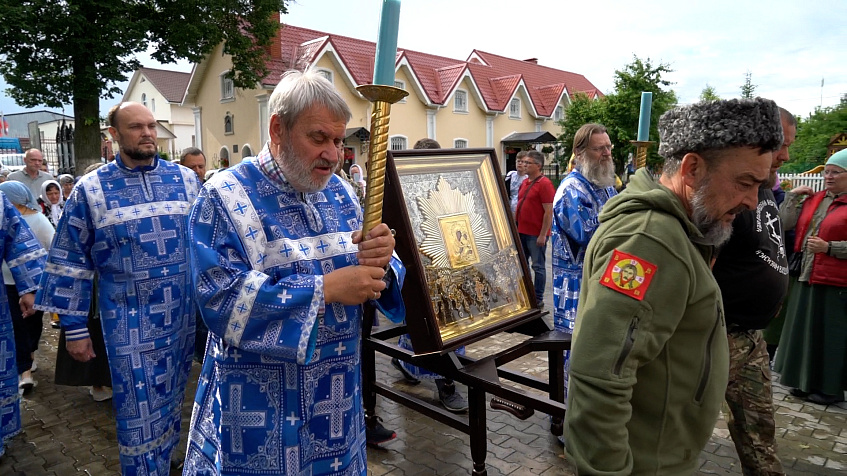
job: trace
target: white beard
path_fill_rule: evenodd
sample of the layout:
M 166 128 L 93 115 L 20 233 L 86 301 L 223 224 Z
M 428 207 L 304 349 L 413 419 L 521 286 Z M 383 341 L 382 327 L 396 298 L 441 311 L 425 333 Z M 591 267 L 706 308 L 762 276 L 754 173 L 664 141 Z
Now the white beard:
M 581 163 L 580 172 L 592 183 L 597 186 L 602 188 L 614 186 L 615 184 L 614 162 L 611 160 L 601 160 L 597 161 L 585 158 L 582 158 Z
M 323 166 L 330 167 L 334 166 L 331 162 L 323 160 L 318 161 L 309 166 L 297 155 L 290 143 L 288 143 L 279 148 L 279 157 L 274 157 L 274 160 L 280 168 L 288 181 L 297 191 L 308 193 L 314 193 L 323 190 L 331 178 L 331 175 L 321 179 L 313 179 L 311 173 L 314 167 Z

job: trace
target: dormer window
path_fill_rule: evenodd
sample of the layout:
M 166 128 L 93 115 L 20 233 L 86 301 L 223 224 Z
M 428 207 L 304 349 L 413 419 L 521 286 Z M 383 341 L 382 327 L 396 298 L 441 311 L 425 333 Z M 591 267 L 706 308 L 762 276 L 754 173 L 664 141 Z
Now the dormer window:
M 405 82 L 400 80 L 395 80 L 394 83 L 394 87 L 400 89 L 405 90 Z M 403 103 L 407 102 L 405 97 L 399 101 L 397 102 L 399 103 Z
M 519 98 L 513 98 L 510 103 L 509 114 L 509 118 L 520 118 L 521 116 L 520 111 L 521 113 L 521 103 Z
M 328 81 L 333 84 L 333 75 L 332 71 L 325 69 L 318 69 L 317 72 Z
M 454 112 L 468 112 L 468 108 L 467 91 L 461 90 L 456 90 L 454 98 Z

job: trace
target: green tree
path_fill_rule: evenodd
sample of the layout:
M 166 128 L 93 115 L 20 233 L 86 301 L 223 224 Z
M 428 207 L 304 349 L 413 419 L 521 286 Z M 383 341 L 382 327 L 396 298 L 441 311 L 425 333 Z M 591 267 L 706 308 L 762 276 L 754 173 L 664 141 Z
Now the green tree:
M 632 63 L 625 65 L 623 69 L 615 71 L 615 91 L 598 100 L 592 100 L 583 94 L 577 94 L 566 112 L 566 119 L 560 122 L 564 132 L 558 137 L 564 147 L 565 157 L 569 158 L 572 150 L 574 133 L 584 124 L 591 122 L 598 122 L 604 125 L 607 129 L 614 148 L 613 153 L 617 172 L 622 171 L 630 152 L 635 153 L 635 147 L 629 142 L 636 139 L 642 92 L 651 92 L 653 99 L 651 113 L 650 138 L 658 140 L 657 122 L 660 116 L 677 104 L 676 94 L 671 90 L 667 89 L 672 83 L 661 76 L 673 72 L 667 64 L 661 63 L 655 66 L 648 57 L 645 61 L 633 55 Z M 652 147 L 648 156 L 648 164 L 653 165 L 661 162 L 661 158 L 656 154 L 657 147 Z
M 752 84 L 752 73 L 748 70 L 745 75 L 745 83 L 741 87 L 741 98 L 748 99 L 754 99 L 754 93 L 758 85 Z
M 789 149 L 790 160 L 784 164 L 780 170 L 786 173 L 801 173 L 825 162 L 828 144 L 832 137 L 837 134 L 847 132 L 847 95 L 844 96 L 839 105 L 833 107 L 818 109 L 807 118 L 798 120 L 796 140 Z
M 622 69 L 615 72 L 615 92 L 607 96 L 606 121 L 605 125 L 609 131 L 610 138 L 615 147 L 613 154 L 616 164 L 616 170 L 622 171 L 630 152 L 635 153 L 635 147 L 629 142 L 636 139 L 640 110 L 641 92 L 652 92 L 652 103 L 649 138 L 658 141 L 658 119 L 666 111 L 676 106 L 677 98 L 673 90 L 667 89 L 673 84 L 662 77 L 674 71 L 665 63 L 654 65 L 648 57 L 645 61 L 633 55 L 633 61 Z M 657 155 L 657 147 L 651 147 L 648 157 L 648 166 L 660 163 L 662 159 Z
M 702 91 L 699 97 L 700 101 L 711 101 L 718 100 L 721 98 L 717 94 L 714 87 L 707 83 L 705 87 Z
M 128 2 L 109 0 L 0 0 L 3 20 L 0 24 L 0 72 L 11 87 L 7 92 L 22 107 L 42 105 L 57 108 L 72 103 L 76 127 L 74 150 L 79 170 L 100 157 L 99 98 L 109 99 L 121 93 L 116 83 L 127 80 L 127 74 L 142 66 L 136 54 L 150 50 L 153 58 L 162 63 L 171 63 L 181 58 L 197 63 L 218 45 L 224 43 L 223 52 L 233 56 L 233 70 L 230 74 L 236 86 L 250 88 L 268 73 L 265 64 L 266 48 L 279 27 L 277 12 L 285 13 L 288 0 L 152 0 Z

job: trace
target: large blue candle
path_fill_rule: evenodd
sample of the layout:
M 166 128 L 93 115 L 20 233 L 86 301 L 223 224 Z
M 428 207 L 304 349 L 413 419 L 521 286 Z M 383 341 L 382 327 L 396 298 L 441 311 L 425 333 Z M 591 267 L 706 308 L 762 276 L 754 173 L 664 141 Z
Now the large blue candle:
M 649 133 L 651 118 L 652 96 L 652 92 L 641 92 L 641 101 L 637 137 L 637 141 L 649 141 Z
M 400 0 L 383 0 L 376 53 L 373 84 L 394 86 L 395 70 L 395 63 L 399 22 L 400 4 Z

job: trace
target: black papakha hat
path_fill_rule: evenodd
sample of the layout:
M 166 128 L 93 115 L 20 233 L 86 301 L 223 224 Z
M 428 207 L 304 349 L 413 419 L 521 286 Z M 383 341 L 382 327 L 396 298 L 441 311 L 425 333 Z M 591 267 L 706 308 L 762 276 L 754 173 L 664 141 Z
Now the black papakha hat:
M 741 99 L 706 101 L 675 108 L 664 113 L 659 120 L 658 126 L 661 143 L 657 152 L 664 158 L 681 158 L 685 153 L 724 149 L 734 147 L 755 147 L 765 150 L 776 151 L 783 145 L 783 131 L 778 107 L 774 101 L 762 98 L 755 99 Z

